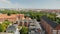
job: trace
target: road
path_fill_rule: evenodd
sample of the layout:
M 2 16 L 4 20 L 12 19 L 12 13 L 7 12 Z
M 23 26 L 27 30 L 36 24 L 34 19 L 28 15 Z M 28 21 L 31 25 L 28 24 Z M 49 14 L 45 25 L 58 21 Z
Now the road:
M 34 24 L 35 28 L 36 29 L 29 31 L 29 34 L 43 34 L 43 32 L 42 28 L 37 20 L 34 20 L 34 21 L 35 26 Z M 42 30 L 39 32 L 37 32 L 37 28 L 38 29 Z M 33 27 L 32 26 L 32 28 L 33 28 Z
M 20 31 L 19 33 L 18 28 L 16 28 L 16 30 L 14 34 L 20 34 Z
M 45 34 L 45 32 L 42 28 L 40 23 L 39 25 L 40 22 L 39 22 L 36 20 L 35 19 L 36 28 L 40 28 L 41 31 L 40 34 Z M 39 34 L 39 33 L 38 32 L 38 34 Z

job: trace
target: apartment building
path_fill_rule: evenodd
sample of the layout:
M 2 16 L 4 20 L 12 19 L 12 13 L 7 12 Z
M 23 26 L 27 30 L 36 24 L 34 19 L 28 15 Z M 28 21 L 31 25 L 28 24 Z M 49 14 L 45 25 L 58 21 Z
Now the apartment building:
M 11 22 L 15 23 L 17 20 L 24 19 L 24 14 L 12 14 L 9 16 L 6 14 L 0 14 L 0 23 L 4 22 L 5 20 L 9 20 Z
M 28 26 L 29 21 L 30 23 L 31 18 L 27 17 L 25 19 L 24 14 L 12 14 L 8 16 L 7 14 L 0 14 L 0 23 L 2 23 L 6 20 L 10 21 L 12 23 L 16 23 L 20 26 Z
M 19 22 L 19 26 L 24 26 L 28 27 L 29 24 L 31 20 L 31 18 L 27 17 L 25 19 L 17 21 Z
M 45 16 L 42 16 L 41 20 L 41 24 L 44 29 L 46 34 L 60 34 L 60 24 L 54 22 L 49 19 Z

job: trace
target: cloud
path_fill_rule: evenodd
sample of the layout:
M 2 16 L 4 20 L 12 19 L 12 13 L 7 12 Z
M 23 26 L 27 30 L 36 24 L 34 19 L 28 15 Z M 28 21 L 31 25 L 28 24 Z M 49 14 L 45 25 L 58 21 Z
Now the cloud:
M 24 6 L 19 4 L 18 3 L 14 3 L 14 4 L 9 0 L 0 0 L 0 8 L 20 8 Z
M 0 0 L 1 4 L 2 3 L 10 4 L 11 2 L 8 0 Z
M 13 3 L 13 1 L 11 0 L 0 0 L 0 8 L 60 8 L 60 1 L 58 0 L 32 0 L 34 1 L 30 0 L 27 0 L 23 1 L 25 0 L 18 2 L 20 0 L 17 0 L 17 1 Z M 14 0 L 14 1 L 15 1 L 16 0 Z M 11 3 L 11 1 L 12 1 L 12 2 Z M 30 1 L 31 1 L 31 2 L 30 3 Z

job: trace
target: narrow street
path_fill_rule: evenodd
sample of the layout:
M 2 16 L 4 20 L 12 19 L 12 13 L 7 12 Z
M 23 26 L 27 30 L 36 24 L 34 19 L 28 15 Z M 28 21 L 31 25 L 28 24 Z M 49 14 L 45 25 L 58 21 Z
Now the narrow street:
M 20 34 L 20 33 L 17 27 L 19 26 L 17 24 L 13 25 L 16 27 L 16 32 L 15 30 L 14 34 Z
M 38 29 L 39 27 L 41 31 L 40 34 L 45 34 L 43 28 L 42 29 L 41 24 L 38 23 L 41 23 L 37 21 L 36 24 Z
M 30 27 L 30 31 L 29 34 L 44 34 L 44 30 L 42 29 L 41 24 L 39 24 L 40 22 L 37 21 L 35 18 L 34 23 L 29 23 L 32 24 L 30 25 L 31 27 Z M 34 26 L 31 26 L 31 25 L 34 25 Z M 36 26 L 34 27 L 34 26 Z M 31 29 L 32 28 L 32 29 Z
M 16 32 L 15 30 L 14 34 L 20 34 L 20 31 L 19 33 L 18 28 L 16 28 Z
M 30 23 L 30 25 L 35 25 L 31 27 L 30 28 L 34 29 L 30 31 L 29 34 L 44 34 L 44 31 L 42 27 L 41 28 L 41 24 L 38 23 L 41 23 L 35 20 L 34 23 Z M 20 31 L 19 33 L 18 29 L 16 25 L 16 32 L 15 30 L 14 34 L 20 34 Z M 41 32 L 36 32 L 37 30 L 38 28 L 40 31 Z M 22 28 L 21 27 L 21 29 L 22 29 Z

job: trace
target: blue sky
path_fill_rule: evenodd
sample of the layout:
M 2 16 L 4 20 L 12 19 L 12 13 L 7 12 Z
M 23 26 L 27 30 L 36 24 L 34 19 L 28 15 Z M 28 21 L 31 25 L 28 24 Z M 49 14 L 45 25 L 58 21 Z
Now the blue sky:
M 0 8 L 32 8 L 45 9 L 60 9 L 60 0 L 0 0 Z

